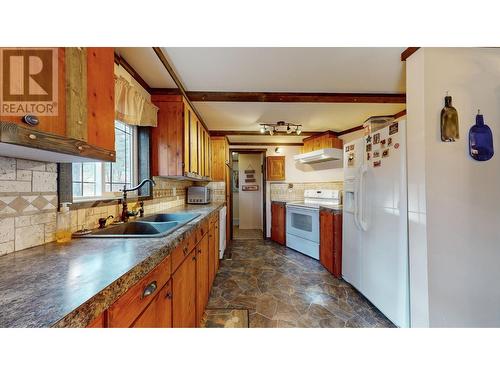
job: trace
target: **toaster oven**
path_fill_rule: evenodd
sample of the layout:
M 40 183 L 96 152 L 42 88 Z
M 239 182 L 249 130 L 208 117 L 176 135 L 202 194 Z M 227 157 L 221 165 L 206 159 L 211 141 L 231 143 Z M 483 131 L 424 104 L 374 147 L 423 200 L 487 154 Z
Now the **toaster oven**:
M 212 198 L 211 189 L 208 188 L 203 186 L 190 186 L 189 188 L 188 186 L 187 199 L 187 203 L 190 204 L 207 204 L 211 202 Z

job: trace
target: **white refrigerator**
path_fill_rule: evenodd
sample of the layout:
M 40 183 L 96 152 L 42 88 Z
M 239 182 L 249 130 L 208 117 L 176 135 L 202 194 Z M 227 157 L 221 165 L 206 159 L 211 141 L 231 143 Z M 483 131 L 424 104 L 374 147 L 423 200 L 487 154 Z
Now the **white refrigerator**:
M 406 134 L 405 121 L 400 121 L 344 145 L 344 179 L 343 237 L 342 272 L 343 278 L 358 290 L 369 300 L 390 320 L 399 327 L 409 327 L 410 323 L 409 310 L 409 284 L 406 157 Z

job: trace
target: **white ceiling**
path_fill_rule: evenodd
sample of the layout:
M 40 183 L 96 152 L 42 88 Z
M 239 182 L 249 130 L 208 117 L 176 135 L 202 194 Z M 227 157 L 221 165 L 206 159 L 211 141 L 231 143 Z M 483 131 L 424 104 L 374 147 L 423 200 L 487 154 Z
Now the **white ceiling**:
M 278 92 L 401 93 L 405 92 L 405 68 L 399 57 L 404 48 L 212 48 L 205 47 L 195 48 L 163 47 L 162 49 L 187 91 L 253 91 Z M 329 130 L 340 131 L 360 125 L 369 116 L 394 114 L 404 109 L 405 104 L 311 103 L 214 102 L 195 102 L 194 104 L 210 130 L 259 130 L 259 123 L 285 121 L 304 125 L 302 130 L 317 131 Z M 176 88 L 175 84 L 158 58 L 152 48 L 115 48 L 152 88 Z M 297 142 L 301 137 L 284 137 L 281 141 L 275 136 L 254 136 L 241 139 L 232 135 L 231 140 L 241 142 L 255 141 L 270 142 Z
M 294 92 L 349 92 L 372 93 L 400 93 L 405 91 L 404 65 L 399 59 L 404 48 L 224 48 L 196 47 L 182 48 L 167 47 L 163 49 L 179 75 L 187 91 L 271 91 Z
M 378 115 L 392 115 L 404 109 L 406 104 L 368 104 L 346 103 L 275 103 L 195 102 L 196 107 L 211 130 L 237 130 L 256 131 L 260 129 L 259 123 L 272 123 L 280 120 L 303 125 L 303 130 L 312 131 L 323 131 L 327 130 L 342 131 L 362 124 L 368 117 Z
M 125 59 L 139 74 L 149 86 L 154 88 L 158 87 L 165 88 L 177 88 L 177 86 L 160 61 L 154 50 L 150 47 L 116 47 L 115 51 Z

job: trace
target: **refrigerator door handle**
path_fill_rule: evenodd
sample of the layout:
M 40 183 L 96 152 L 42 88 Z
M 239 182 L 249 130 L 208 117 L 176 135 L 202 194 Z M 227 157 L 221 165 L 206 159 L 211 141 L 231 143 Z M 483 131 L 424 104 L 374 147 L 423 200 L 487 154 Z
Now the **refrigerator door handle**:
M 360 167 L 356 176 L 354 179 L 353 198 L 353 212 L 354 220 L 356 227 L 360 230 L 362 229 L 360 225 L 358 216 L 359 206 L 358 199 L 359 201 L 359 172 L 361 168 L 362 167 Z
M 359 197 L 358 212 L 358 219 L 359 225 L 363 231 L 367 231 L 368 227 L 368 223 L 364 220 L 364 198 L 365 200 L 364 194 L 365 196 L 364 189 L 364 175 L 367 173 L 368 169 L 366 165 L 362 165 L 360 170 L 359 187 Z

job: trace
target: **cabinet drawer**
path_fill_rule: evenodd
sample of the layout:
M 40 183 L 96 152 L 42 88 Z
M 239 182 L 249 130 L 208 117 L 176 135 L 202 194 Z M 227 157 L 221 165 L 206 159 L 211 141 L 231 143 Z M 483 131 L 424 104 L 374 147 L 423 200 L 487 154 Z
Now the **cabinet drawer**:
M 171 257 L 169 256 L 157 266 L 141 280 L 132 287 L 109 308 L 108 317 L 109 327 L 129 327 L 154 298 L 171 277 Z
M 172 274 L 178 268 L 186 257 L 196 245 L 196 237 L 194 233 L 188 237 L 181 242 L 172 252 L 171 257 L 172 255 Z
M 204 236 L 208 233 L 209 227 L 209 219 L 207 220 L 202 221 L 198 227 L 195 232 L 195 238 L 196 236 L 195 242 L 196 244 L 200 242 Z

